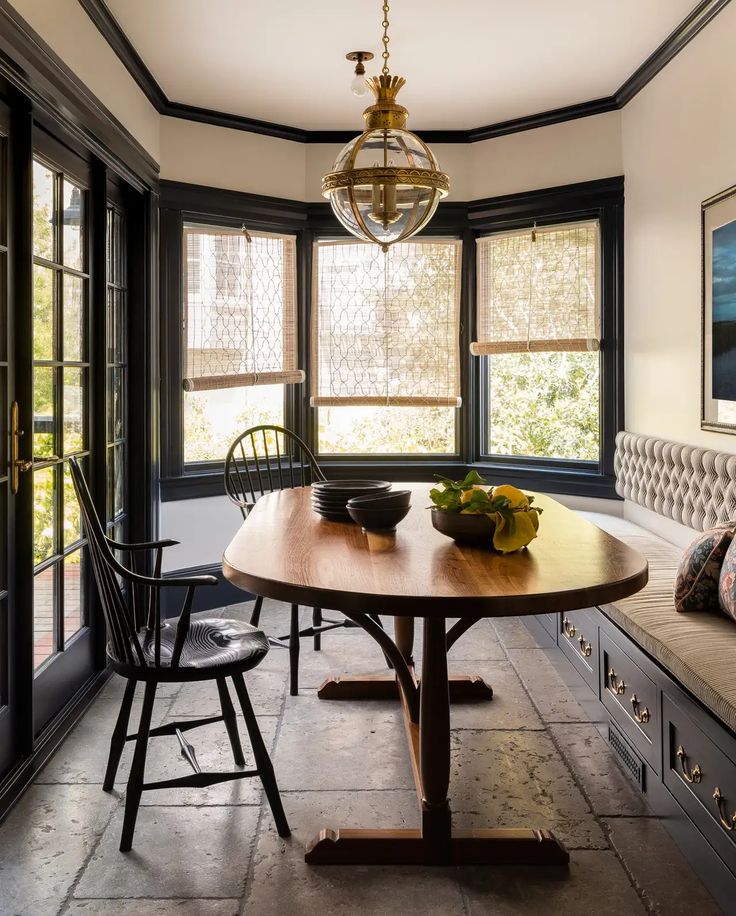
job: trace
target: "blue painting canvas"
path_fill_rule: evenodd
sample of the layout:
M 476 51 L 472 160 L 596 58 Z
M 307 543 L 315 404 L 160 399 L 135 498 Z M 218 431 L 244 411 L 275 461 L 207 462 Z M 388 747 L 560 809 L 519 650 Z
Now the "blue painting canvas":
M 736 221 L 733 221 L 713 230 L 712 264 L 712 397 L 719 400 L 736 401 Z

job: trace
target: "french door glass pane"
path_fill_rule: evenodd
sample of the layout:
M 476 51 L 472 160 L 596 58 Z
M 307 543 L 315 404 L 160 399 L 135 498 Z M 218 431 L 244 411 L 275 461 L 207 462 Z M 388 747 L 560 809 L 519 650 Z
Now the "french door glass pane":
M 68 464 L 65 462 L 63 466 L 63 509 L 64 515 L 63 532 L 64 549 L 81 540 L 82 536 L 81 519 L 79 504 L 74 489 Z
M 56 279 L 56 272 L 51 269 L 36 265 L 34 269 L 33 326 L 33 346 L 34 360 L 50 360 L 54 358 L 55 324 L 54 290 Z
M 63 360 L 68 361 L 80 361 L 84 360 L 83 344 L 85 337 L 84 281 L 75 275 L 65 274 L 63 284 Z
M 56 421 L 55 393 L 56 369 L 48 367 L 41 367 L 35 366 L 33 373 L 33 381 L 34 385 L 33 396 L 34 405 L 33 444 L 33 453 L 36 458 L 47 458 L 54 454 L 55 447 Z
M 54 554 L 57 541 L 56 534 L 56 497 L 55 490 L 56 468 L 48 467 L 34 472 L 33 483 L 34 487 L 33 500 L 34 522 L 34 563 L 38 565 Z
M 54 214 L 54 194 L 55 182 L 53 172 L 40 162 L 34 160 L 33 169 L 33 198 L 34 202 L 33 223 L 33 249 L 34 255 L 51 261 L 55 260 L 54 255 L 54 234 L 53 230 Z
M 64 266 L 81 271 L 83 267 L 83 234 L 82 230 L 84 223 L 83 213 L 84 199 L 81 189 L 65 178 L 62 183 L 63 253 L 63 260 Z
M 83 573 L 85 561 L 85 551 L 79 550 L 67 556 L 63 562 L 63 575 L 64 633 L 64 640 L 66 645 L 72 636 L 79 631 L 84 624 L 83 605 Z
M 55 649 L 54 627 L 55 617 L 54 613 L 57 602 L 56 597 L 56 566 L 52 565 L 36 575 L 34 581 L 34 605 L 33 609 L 34 629 L 34 669 L 36 669 L 54 653 Z
M 84 392 L 85 370 L 77 368 L 65 368 L 63 372 L 63 399 L 64 407 L 63 434 L 64 454 L 68 455 L 82 450 L 85 446 L 84 427 L 83 421 L 84 417 L 85 391 Z

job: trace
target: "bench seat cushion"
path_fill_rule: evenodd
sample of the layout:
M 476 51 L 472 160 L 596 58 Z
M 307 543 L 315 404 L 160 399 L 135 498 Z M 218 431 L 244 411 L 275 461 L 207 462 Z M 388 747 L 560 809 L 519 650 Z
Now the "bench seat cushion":
M 645 588 L 633 596 L 602 607 L 602 611 L 687 689 L 731 729 L 736 731 L 736 623 L 719 612 L 678 613 L 674 605 L 674 584 L 678 566 L 683 551 L 656 535 L 626 520 L 599 513 L 582 512 L 583 516 L 644 555 L 649 560 L 649 582 Z

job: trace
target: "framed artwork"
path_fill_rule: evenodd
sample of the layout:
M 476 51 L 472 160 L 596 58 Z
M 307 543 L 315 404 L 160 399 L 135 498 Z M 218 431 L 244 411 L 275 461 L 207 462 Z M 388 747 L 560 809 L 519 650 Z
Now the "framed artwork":
M 704 201 L 701 207 L 702 217 L 702 389 L 701 428 L 710 430 L 736 433 L 736 187 L 732 187 Z

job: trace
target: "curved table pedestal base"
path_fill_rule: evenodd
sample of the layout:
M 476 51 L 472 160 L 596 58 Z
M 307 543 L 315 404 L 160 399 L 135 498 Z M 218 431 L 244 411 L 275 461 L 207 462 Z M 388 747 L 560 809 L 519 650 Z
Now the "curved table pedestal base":
M 417 681 L 412 658 L 414 625 L 413 618 L 395 617 L 395 643 L 364 614 L 350 614 L 351 618 L 378 642 L 395 671 L 393 676 L 340 677 L 327 680 L 317 693 L 321 700 L 400 698 L 422 820 L 422 829 L 323 829 L 306 850 L 305 862 L 315 865 L 327 864 L 544 865 L 565 866 L 569 861 L 569 854 L 549 830 L 493 828 L 453 831 L 448 796 L 450 769 L 450 700 L 490 700 L 493 691 L 479 676 L 449 678 L 447 666 L 447 649 L 472 623 L 466 619 L 446 633 L 444 618 L 425 618 L 421 682 Z

